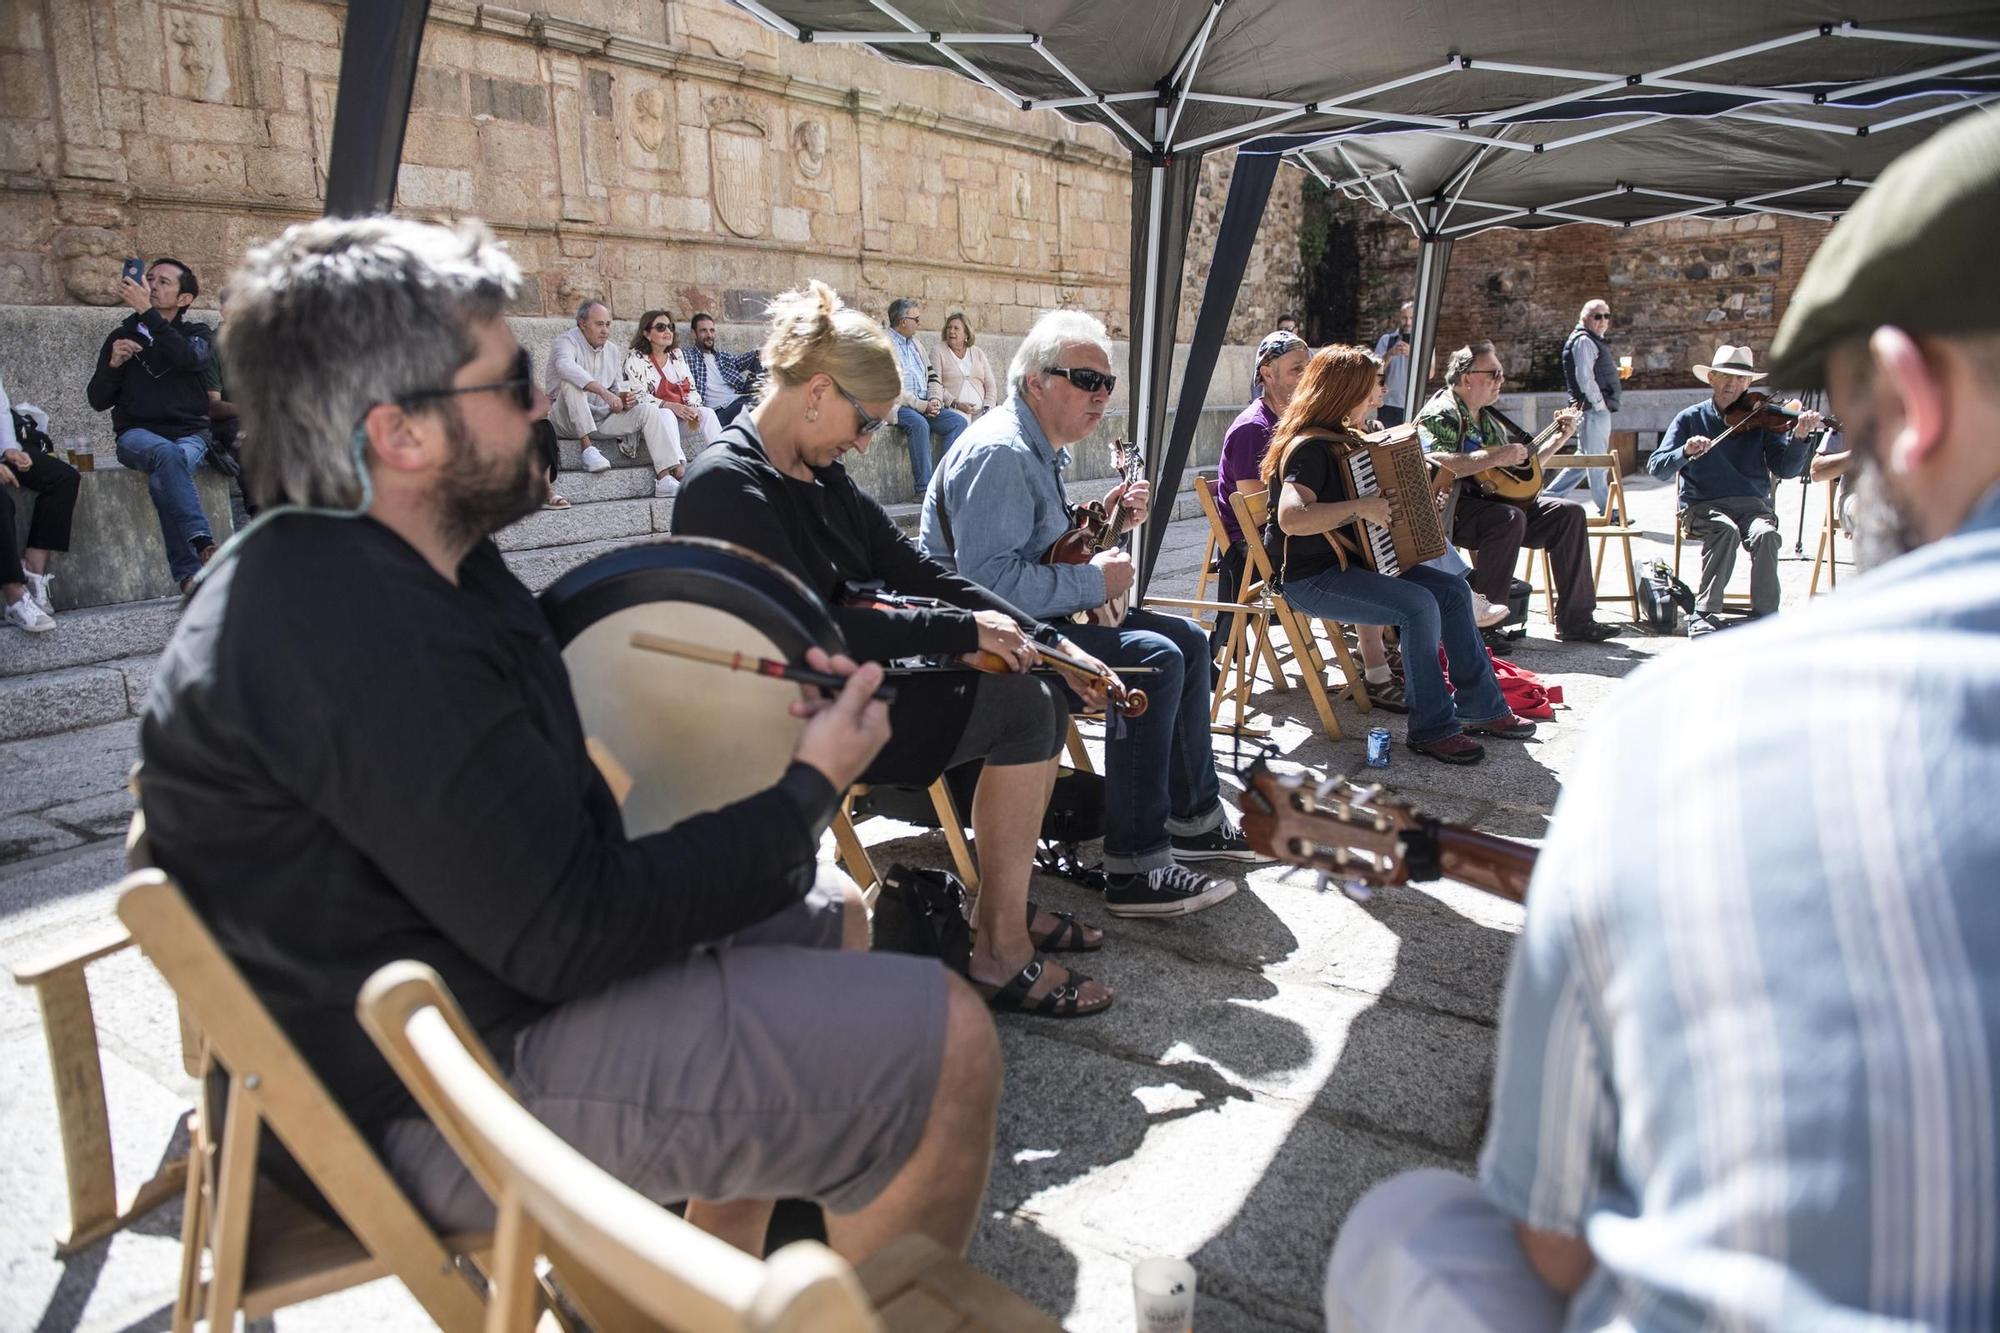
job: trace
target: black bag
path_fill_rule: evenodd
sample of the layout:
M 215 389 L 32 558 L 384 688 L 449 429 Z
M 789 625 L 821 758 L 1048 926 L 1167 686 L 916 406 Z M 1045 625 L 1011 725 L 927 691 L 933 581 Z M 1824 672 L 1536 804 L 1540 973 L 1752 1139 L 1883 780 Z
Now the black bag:
M 884 878 L 874 912 L 874 948 L 936 958 L 956 972 L 967 972 L 972 940 L 966 917 L 968 898 L 964 885 L 948 871 L 893 865 Z
M 1102 837 L 1105 831 L 1105 780 L 1100 774 L 1064 769 L 1059 772 L 1043 820 L 1039 838 L 1050 843 L 1075 844 Z M 855 815 L 882 816 L 929 828 L 938 828 L 938 816 L 925 788 L 877 784 L 855 799 L 853 808 Z M 968 817 L 983 761 L 974 760 L 946 772 L 945 780 L 956 805 Z
M 1665 561 L 1655 560 L 1649 565 L 1637 588 L 1640 623 L 1651 632 L 1658 634 L 1675 634 L 1679 628 L 1679 617 L 1682 612 L 1693 615 L 1696 605 L 1695 597 L 1688 585 L 1674 576 L 1670 567 Z
M 18 447 L 31 455 L 53 455 L 54 444 L 50 437 L 38 426 L 35 417 L 18 409 L 12 409 L 13 437 Z

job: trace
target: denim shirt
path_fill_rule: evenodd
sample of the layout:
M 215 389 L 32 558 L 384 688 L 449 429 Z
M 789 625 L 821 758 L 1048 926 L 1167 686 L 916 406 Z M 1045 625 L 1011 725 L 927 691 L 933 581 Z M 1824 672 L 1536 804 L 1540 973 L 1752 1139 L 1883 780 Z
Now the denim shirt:
M 1048 620 L 1102 605 L 1107 600 L 1103 573 L 1093 565 L 1052 565 L 1041 563 L 1044 553 L 1071 525 L 1061 473 L 1068 465 L 1068 450 L 1052 448 L 1031 409 L 1015 394 L 972 424 L 940 463 L 925 496 L 918 542 L 926 555 L 1039 619 Z
M 932 373 L 921 348 L 914 339 L 908 338 L 891 329 L 889 335 L 897 357 L 905 393 L 913 400 L 920 403 L 928 400 L 928 383 Z

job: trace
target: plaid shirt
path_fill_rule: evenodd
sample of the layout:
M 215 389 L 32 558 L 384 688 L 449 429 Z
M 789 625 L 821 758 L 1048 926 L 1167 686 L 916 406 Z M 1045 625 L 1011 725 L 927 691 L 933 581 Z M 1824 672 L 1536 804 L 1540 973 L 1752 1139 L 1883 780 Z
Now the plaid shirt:
M 756 352 L 733 354 L 717 349 L 713 354 L 725 382 L 712 391 L 707 382 L 707 355 L 697 346 L 691 345 L 682 351 L 693 382 L 702 403 L 713 408 L 725 406 L 735 397 L 754 392 L 762 371 L 760 358 Z
M 1638 671 L 1598 719 L 1563 793 L 1535 873 L 1506 991 L 1482 1184 L 1499 1207 L 1532 1227 L 1587 1238 L 1597 1268 L 1568 1306 L 1567 1328 L 1659 1330 L 1809 1328 L 1992 1329 L 2000 1325 L 2000 831 L 1990 809 L 2000 778 L 2000 494 L 1996 485 L 1958 533 L 1868 573 L 1852 589 Z

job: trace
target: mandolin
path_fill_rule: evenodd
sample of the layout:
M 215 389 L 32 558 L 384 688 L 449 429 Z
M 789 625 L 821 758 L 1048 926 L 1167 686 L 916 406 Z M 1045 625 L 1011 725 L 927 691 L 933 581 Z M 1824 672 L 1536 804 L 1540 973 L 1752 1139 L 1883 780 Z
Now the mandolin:
M 1407 804 L 1385 796 L 1380 788 L 1361 788 L 1340 780 L 1321 784 L 1302 775 L 1280 776 L 1260 758 L 1243 775 L 1247 788 L 1238 800 L 1244 834 L 1255 851 L 1278 861 L 1313 869 L 1347 886 L 1385 887 L 1449 877 L 1518 903 L 1524 901 L 1538 852 L 1533 846 L 1428 818 Z
M 1144 476 L 1143 450 L 1120 439 L 1110 444 L 1113 464 L 1119 473 L 1121 502 L 1107 512 L 1103 503 L 1095 500 L 1075 507 L 1072 512 L 1073 526 L 1053 543 L 1042 561 L 1047 564 L 1087 564 L 1097 555 L 1110 550 L 1119 542 L 1130 524 L 1130 514 L 1122 503 L 1122 494 Z M 1100 607 L 1075 613 L 1069 618 L 1079 624 L 1116 625 L 1122 623 L 1131 602 L 1130 590 Z
M 1548 426 L 1527 443 L 1529 457 L 1521 464 L 1495 467 L 1473 474 L 1473 479 L 1483 494 L 1501 499 L 1523 502 L 1531 501 L 1539 495 L 1545 483 L 1544 471 L 1545 451 L 1552 456 L 1564 426 L 1577 417 L 1573 407 L 1556 414 Z

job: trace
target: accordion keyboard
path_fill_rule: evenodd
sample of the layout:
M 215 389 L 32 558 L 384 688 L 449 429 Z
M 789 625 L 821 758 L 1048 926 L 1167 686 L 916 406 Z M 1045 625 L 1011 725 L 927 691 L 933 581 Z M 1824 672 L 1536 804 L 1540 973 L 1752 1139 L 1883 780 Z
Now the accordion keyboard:
M 1388 529 L 1363 521 L 1359 526 L 1365 537 L 1370 565 L 1378 573 L 1391 577 L 1399 576 L 1402 569 L 1396 553 L 1393 535 Z M 1382 495 L 1382 487 L 1376 473 L 1372 456 L 1368 450 L 1360 449 L 1346 456 L 1354 494 L 1358 499 Z

